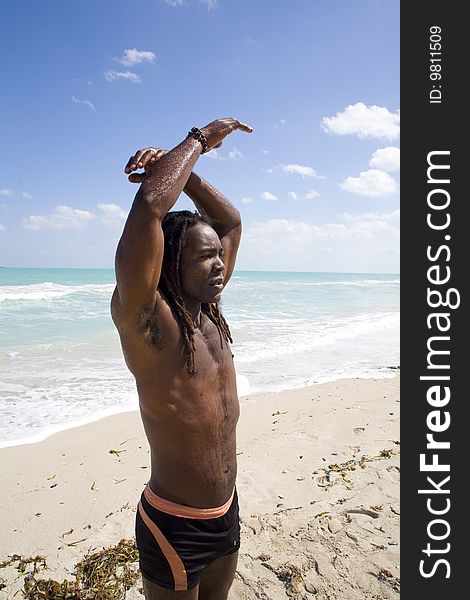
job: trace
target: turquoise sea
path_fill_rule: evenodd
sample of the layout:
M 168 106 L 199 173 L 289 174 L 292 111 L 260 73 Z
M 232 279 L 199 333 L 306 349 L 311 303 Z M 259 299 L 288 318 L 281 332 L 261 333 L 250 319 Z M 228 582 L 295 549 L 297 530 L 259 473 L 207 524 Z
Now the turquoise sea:
M 113 269 L 18 269 L 2 268 L 0 272 L 0 446 L 37 441 L 56 431 L 97 419 L 107 414 L 136 409 L 138 405 L 134 381 L 123 360 L 118 336 L 110 317 L 109 304 L 115 281 Z M 236 271 L 223 294 L 223 310 L 232 332 L 239 396 L 261 391 L 277 391 L 345 377 L 390 377 L 394 373 L 389 367 L 399 365 L 399 275 L 373 274 L 264 272 Z

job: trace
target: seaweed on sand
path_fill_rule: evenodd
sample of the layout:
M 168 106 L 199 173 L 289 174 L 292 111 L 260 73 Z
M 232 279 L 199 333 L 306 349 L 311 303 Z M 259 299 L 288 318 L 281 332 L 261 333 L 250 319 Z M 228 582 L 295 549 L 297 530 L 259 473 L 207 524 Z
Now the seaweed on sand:
M 135 564 L 138 559 L 138 554 L 135 541 L 122 539 L 116 546 L 112 546 L 96 552 L 87 554 L 82 560 L 75 565 L 75 581 L 65 580 L 59 582 L 52 579 L 40 579 L 36 577 L 39 568 L 37 559 L 41 559 L 41 566 L 46 568 L 45 558 L 36 556 L 35 559 L 25 559 L 17 555 L 13 555 L 8 562 L 0 566 L 7 566 L 18 560 L 17 569 L 23 573 L 27 564 L 33 563 L 34 567 L 32 571 L 26 574 L 22 591 L 24 599 L 33 600 L 121 600 L 125 598 L 126 591 L 132 587 L 138 578 L 138 570 Z
M 329 483 L 331 481 L 332 473 L 338 474 L 346 484 L 352 485 L 352 481 L 347 476 L 348 473 L 354 471 L 359 467 L 362 469 L 366 469 L 366 463 L 391 458 L 399 453 L 393 449 L 382 449 L 378 455 L 374 456 L 369 456 L 363 455 L 360 459 L 354 458 L 342 463 L 330 464 L 327 468 L 323 467 L 322 469 L 325 473 L 326 478 Z

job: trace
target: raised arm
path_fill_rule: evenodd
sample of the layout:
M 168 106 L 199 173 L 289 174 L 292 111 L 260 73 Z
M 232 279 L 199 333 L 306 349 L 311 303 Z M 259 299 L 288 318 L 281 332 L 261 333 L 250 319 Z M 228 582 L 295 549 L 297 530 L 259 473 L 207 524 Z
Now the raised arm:
M 159 296 L 157 290 L 162 266 L 164 242 L 161 224 L 164 217 L 173 206 L 181 192 L 187 183 L 194 165 L 203 150 L 203 143 L 190 136 L 168 153 L 153 148 L 140 151 L 130 159 L 125 169 L 128 174 L 143 166 L 146 170 L 145 176 L 139 179 L 131 179 L 139 175 L 133 174 L 129 178 L 134 181 L 142 181 L 130 211 L 117 249 L 115 263 L 117 284 L 112 303 L 112 312 L 114 321 L 120 325 L 130 324 L 135 325 L 153 309 Z M 207 150 L 214 147 L 219 147 L 226 136 L 236 129 L 251 131 L 250 127 L 233 118 L 217 120 L 201 129 L 207 145 Z M 232 254 L 229 247 L 233 245 L 230 233 L 234 228 L 234 222 L 229 223 L 222 215 L 223 210 L 219 208 L 212 214 L 206 208 L 206 204 L 212 204 L 206 194 L 199 189 L 202 184 L 195 179 L 192 186 L 195 196 L 202 198 L 201 210 L 205 210 L 210 219 L 221 223 L 222 231 L 226 230 L 228 253 Z M 232 209 L 231 216 L 239 214 L 224 198 L 223 206 L 228 205 Z
M 238 211 L 221 192 L 208 182 L 192 171 L 189 177 L 186 185 L 184 191 L 192 200 L 200 213 L 207 217 L 211 225 L 218 235 L 221 241 L 224 251 L 223 259 L 225 266 L 225 276 L 224 285 L 226 285 L 230 278 L 234 269 L 236 258 L 241 236 L 242 227 L 240 215 Z
M 116 252 L 115 265 L 117 285 L 112 302 L 112 316 L 118 325 L 137 325 L 140 318 L 147 314 L 154 308 L 157 295 L 157 289 L 162 265 L 164 242 L 161 224 L 164 217 L 174 204 L 183 189 L 192 169 L 202 150 L 200 142 L 193 138 L 187 138 L 149 167 L 147 176 L 139 188 L 130 211 Z M 148 157 L 138 154 L 131 159 L 126 167 L 128 172 Z M 154 150 L 147 150 L 149 154 Z

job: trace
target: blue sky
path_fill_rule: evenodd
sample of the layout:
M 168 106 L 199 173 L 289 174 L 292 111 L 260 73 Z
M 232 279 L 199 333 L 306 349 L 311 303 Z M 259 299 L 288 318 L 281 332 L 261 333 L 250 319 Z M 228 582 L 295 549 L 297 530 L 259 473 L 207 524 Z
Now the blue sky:
M 137 187 L 128 182 L 122 170 L 130 155 L 143 146 L 175 147 L 192 126 L 202 126 L 217 118 L 233 116 L 253 126 L 253 134 L 234 132 L 218 151 L 200 158 L 195 170 L 219 188 L 236 205 L 242 215 L 244 230 L 237 269 L 310 271 L 399 272 L 399 0 L 295 0 L 290 3 L 264 0 L 146 0 L 139 4 L 121 1 L 18 0 L 2 5 L 0 44 L 3 60 L 3 81 L 0 103 L 0 265 L 14 267 L 112 267 L 116 245 Z M 192 206 L 182 195 L 175 209 Z

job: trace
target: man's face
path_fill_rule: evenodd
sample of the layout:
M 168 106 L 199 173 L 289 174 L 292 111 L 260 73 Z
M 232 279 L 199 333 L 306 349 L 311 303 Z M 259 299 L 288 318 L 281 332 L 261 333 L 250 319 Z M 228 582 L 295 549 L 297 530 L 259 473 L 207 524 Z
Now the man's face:
M 186 231 L 185 241 L 182 250 L 180 262 L 181 284 L 183 296 L 186 302 L 207 303 L 219 302 L 222 293 L 224 277 L 223 249 L 219 237 L 212 227 L 201 222 Z

